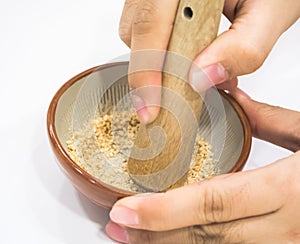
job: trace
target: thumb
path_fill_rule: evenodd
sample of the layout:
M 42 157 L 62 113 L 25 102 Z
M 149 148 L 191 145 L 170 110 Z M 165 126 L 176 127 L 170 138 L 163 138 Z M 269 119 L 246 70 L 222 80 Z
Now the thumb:
M 277 106 L 273 106 L 263 103 L 258 102 L 253 100 L 246 94 L 238 88 L 230 92 L 233 96 L 239 103 L 243 108 L 249 119 L 252 129 L 254 136 L 260 139 L 267 141 L 295 152 L 300 149 L 300 112 L 295 111 L 283 108 Z
M 282 163 L 272 165 L 267 168 L 215 177 L 209 180 L 179 188 L 163 193 L 139 195 L 122 199 L 117 202 L 110 213 L 110 217 L 112 221 L 121 225 L 137 229 L 145 229 L 153 231 L 164 231 L 181 228 L 194 225 L 201 225 L 223 223 L 249 217 L 261 215 L 275 211 L 281 207 L 282 203 L 283 195 L 278 193 L 278 189 L 282 187 L 285 178 L 284 174 L 278 176 L 278 170 L 284 170 L 286 164 Z M 274 178 L 271 185 L 269 181 Z
M 235 18 L 229 30 L 223 33 L 207 48 L 196 58 L 195 65 L 201 68 L 215 85 L 224 82 L 224 75 L 216 75 L 217 70 L 210 67 L 214 64 L 219 64 L 218 70 L 225 70 L 229 81 L 237 76 L 252 73 L 262 65 L 269 53 L 280 36 L 289 26 L 286 22 L 291 22 L 295 19 L 280 18 L 283 8 L 292 7 L 283 1 L 274 3 L 274 1 L 238 1 L 240 2 L 236 7 L 236 11 Z M 199 72 L 199 78 L 191 69 L 190 81 L 193 87 L 202 87 L 201 82 L 201 72 Z

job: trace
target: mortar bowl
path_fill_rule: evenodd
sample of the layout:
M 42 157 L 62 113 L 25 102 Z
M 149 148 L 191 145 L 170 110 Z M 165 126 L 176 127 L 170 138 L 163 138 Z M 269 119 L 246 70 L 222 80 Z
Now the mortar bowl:
M 72 137 L 75 130 L 79 129 L 78 127 L 87 123 L 97 114 L 108 112 L 107 108 L 103 108 L 99 109 L 99 98 L 111 104 L 119 104 L 122 99 L 122 94 L 128 92 L 129 88 L 127 82 L 128 62 L 121 62 L 107 64 L 95 67 L 85 71 L 77 75 L 68 81 L 57 91 L 52 100 L 49 107 L 47 117 L 47 125 L 48 135 L 52 150 L 61 169 L 79 192 L 80 192 L 93 202 L 103 207 L 110 208 L 118 199 L 138 193 L 116 187 L 96 177 L 88 170 L 76 163 L 71 157 L 69 151 L 67 142 Z M 225 92 L 211 89 L 206 94 L 200 122 L 199 131 L 205 140 L 211 144 L 213 152 L 217 157 L 218 162 L 219 174 L 223 174 L 240 171 L 242 170 L 248 158 L 251 148 L 251 129 L 246 115 L 243 110 L 234 98 Z M 108 101 L 110 98 L 109 93 L 121 91 L 120 96 Z M 130 98 L 126 102 L 126 106 L 133 109 Z

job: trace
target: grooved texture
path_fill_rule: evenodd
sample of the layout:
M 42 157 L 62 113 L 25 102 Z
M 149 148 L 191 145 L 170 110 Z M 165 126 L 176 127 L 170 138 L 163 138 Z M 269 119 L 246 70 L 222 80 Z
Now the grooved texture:
M 164 67 L 162 100 L 161 105 L 162 108 L 157 119 L 151 124 L 141 126 L 135 141 L 135 147 L 133 147 L 131 157 L 128 162 L 128 170 L 133 180 L 138 184 L 146 189 L 153 191 L 161 191 L 166 189 L 184 177 L 189 168 L 189 163 L 192 156 L 194 142 L 198 127 L 202 105 L 202 98 L 199 94 L 195 93 L 187 82 L 188 78 L 188 74 L 193 61 L 199 53 L 211 43 L 216 38 L 224 2 L 224 0 L 180 0 L 174 26 L 169 45 L 168 50 L 172 54 L 167 54 Z M 185 7 L 189 7 L 193 13 L 192 18 L 187 18 L 184 13 Z M 159 131 L 157 127 L 161 128 Z

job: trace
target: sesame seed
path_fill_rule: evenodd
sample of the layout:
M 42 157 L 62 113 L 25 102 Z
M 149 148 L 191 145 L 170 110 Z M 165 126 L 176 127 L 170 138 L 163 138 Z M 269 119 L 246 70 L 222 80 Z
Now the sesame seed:
M 66 141 L 68 151 L 70 158 L 80 166 L 84 170 L 103 182 L 122 189 L 134 192 L 146 192 L 133 182 L 128 173 L 127 164 L 130 150 L 134 143 L 140 123 L 134 111 L 114 111 L 111 113 L 96 117 L 80 130 L 73 133 L 72 138 Z M 219 173 L 213 155 L 211 145 L 205 141 L 205 139 L 198 134 L 195 141 L 193 154 L 190 166 L 184 185 L 195 183 L 207 178 L 213 177 Z

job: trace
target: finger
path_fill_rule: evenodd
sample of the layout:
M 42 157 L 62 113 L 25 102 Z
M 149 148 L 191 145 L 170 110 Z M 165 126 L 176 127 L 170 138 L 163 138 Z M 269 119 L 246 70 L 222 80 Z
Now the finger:
M 194 243 L 199 243 L 197 244 L 206 243 L 240 243 L 246 240 L 249 240 L 248 236 L 248 232 L 244 231 L 246 226 L 240 223 L 226 223 L 222 224 L 200 225 L 187 227 L 166 231 L 154 231 L 135 229 L 128 228 L 128 238 L 132 244 L 139 244 L 141 243 L 145 244 L 149 243 L 162 244 L 173 243 L 171 244 Z M 252 240 L 256 236 L 257 232 L 251 233 L 255 236 L 250 236 Z M 247 225 L 249 223 L 244 223 Z
M 175 244 L 190 243 L 194 243 L 192 237 L 192 233 L 189 227 L 185 228 L 168 231 L 164 231 L 158 232 L 145 230 L 141 230 L 128 228 L 129 239 L 131 244 L 153 244 L 151 243 L 160 244 L 166 244 L 170 243 Z M 200 243 L 202 242 L 198 242 L 196 243 Z
M 105 230 L 106 233 L 112 240 L 123 243 L 129 243 L 129 239 L 127 231 L 124 227 L 122 227 L 119 225 L 111 221 L 108 221 L 110 222 L 106 225 Z
M 140 230 L 128 228 L 123 227 L 111 221 L 106 225 L 105 231 L 107 235 L 113 240 L 123 243 L 139 244 L 141 243 L 145 244 L 150 243 L 160 244 L 171 243 L 175 244 L 178 243 L 192 243 L 192 230 L 194 229 L 189 227 L 170 231 L 160 232 L 156 232 L 145 230 Z
M 150 243 L 160 244 L 173 243 L 173 244 L 180 243 L 208 243 L 206 242 L 215 243 L 241 243 L 245 242 L 262 243 L 282 243 L 287 240 L 281 238 L 287 237 L 286 236 L 287 229 L 282 225 L 282 218 L 274 215 L 279 215 L 278 211 L 269 214 L 235 221 L 218 224 L 203 225 L 199 225 L 168 231 L 161 231 L 157 232 L 153 231 L 134 229 L 128 228 L 126 229 L 112 222 L 107 225 L 106 230 L 107 235 L 114 240 L 123 243 L 139 244 L 141 243 L 145 244 Z M 275 228 L 277 232 L 273 232 Z
M 141 230 L 128 228 L 123 227 L 111 221 L 106 225 L 105 231 L 107 235 L 113 240 L 123 243 L 139 244 L 141 243 L 145 244 L 150 243 L 160 244 L 173 243 L 173 244 L 180 243 L 192 243 L 193 239 L 193 227 L 187 227 L 185 228 L 162 232 L 157 232 L 145 230 Z
M 290 1 L 288 2 L 280 0 L 275 5 L 273 1 L 237 1 L 231 1 L 226 4 L 224 11 L 231 19 L 234 18 L 233 23 L 229 30 L 223 33 L 207 48 L 196 58 L 195 62 L 206 74 L 206 69 L 213 64 L 220 64 L 226 72 L 229 80 L 237 76 L 247 74 L 253 72 L 261 66 L 281 34 L 296 20 L 294 13 L 293 18 L 287 17 L 282 19 L 277 17 L 281 15 L 283 10 L 289 12 L 294 11 Z M 216 77 L 209 77 L 212 73 L 208 72 L 208 78 L 212 80 L 215 85 L 224 82 L 224 76 L 219 76 L 217 80 Z M 194 74 L 190 82 L 195 86 L 195 83 L 201 83 L 201 77 Z M 235 3 L 238 4 L 233 8 Z
M 236 76 L 235 78 L 234 78 L 230 80 L 228 80 L 218 85 L 217 86 L 218 89 L 230 91 L 233 90 L 235 90 L 238 84 L 238 80 Z
M 282 219 L 277 212 L 273 212 L 268 214 L 223 223 L 204 225 L 193 226 L 190 230 L 192 233 L 189 235 L 192 236 L 194 242 L 190 243 L 204 243 L 208 242 L 215 243 L 283 243 L 281 242 L 274 242 L 275 240 L 279 241 L 279 237 L 282 237 L 286 235 L 287 228 L 283 227 Z
M 131 47 L 131 41 L 132 27 L 133 17 L 136 11 L 138 4 L 140 0 L 126 0 L 125 3 L 120 21 L 119 28 L 119 33 L 120 37 L 125 44 L 129 47 Z
M 282 224 L 282 219 L 279 215 L 281 210 L 267 214 L 229 222 L 214 224 L 202 225 L 198 225 L 167 231 L 153 231 L 128 228 L 122 227 L 110 221 L 106 227 L 106 232 L 109 237 L 114 240 L 123 243 L 139 244 L 156 243 L 154 244 L 179 243 L 240 243 L 252 241 L 254 243 L 267 243 L 266 241 L 272 241 L 277 240 L 285 234 L 287 230 Z M 276 231 L 274 234 L 274 227 Z
M 233 22 L 236 12 L 236 7 L 239 1 L 240 0 L 225 0 L 224 5 L 224 7 L 223 12 L 226 17 L 232 22 Z
M 300 112 L 295 111 L 273 106 L 267 104 L 254 101 L 249 96 L 239 89 L 236 89 L 230 92 L 243 108 L 249 119 L 252 129 L 254 135 L 258 138 L 262 139 L 295 152 L 300 150 Z
M 216 223 L 226 222 L 243 218 L 265 214 L 278 210 L 282 205 L 286 196 L 283 194 L 286 192 L 283 188 L 286 178 L 284 174 L 277 174 L 286 170 L 284 164 L 278 163 L 261 169 L 233 174 L 219 176 L 199 183 L 180 188 L 164 193 L 131 197 L 123 199 L 116 203 L 110 214 L 111 219 L 115 222 L 131 227 L 139 229 L 145 229 L 158 231 L 174 229 L 192 225 Z
M 131 54 L 128 80 L 129 78 L 129 84 L 132 89 L 137 89 L 143 87 L 160 87 L 161 85 L 162 76 L 161 72 L 163 67 L 165 52 L 167 48 L 172 30 L 178 4 L 178 0 L 154 0 L 150 1 L 146 0 L 140 0 L 138 3 L 132 24 L 131 45 L 132 54 Z M 142 123 L 151 123 L 158 115 L 161 96 L 161 90 L 153 93 L 151 89 L 145 89 L 134 97 L 134 105 L 140 105 L 135 108 L 139 111 L 138 115 Z

